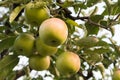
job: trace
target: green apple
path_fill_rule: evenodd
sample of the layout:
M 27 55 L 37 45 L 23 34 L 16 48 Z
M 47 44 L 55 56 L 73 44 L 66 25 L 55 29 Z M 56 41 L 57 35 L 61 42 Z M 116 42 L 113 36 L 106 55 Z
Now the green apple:
M 39 33 L 40 37 L 42 41 L 46 44 L 50 46 L 52 46 L 56 47 L 62 44 L 66 41 L 68 34 L 68 29 L 66 23 L 62 20 L 58 18 L 51 18 L 49 19 L 48 19 L 42 22 L 41 26 L 40 24 Z
M 61 74 L 65 75 L 69 75 L 74 74 L 78 72 L 80 68 L 80 59 L 78 55 L 72 52 L 67 51 L 62 53 L 61 53 L 58 57 L 56 61 L 56 67 Z
M 19 55 L 30 56 L 33 54 L 34 46 L 35 39 L 33 35 L 28 33 L 21 33 L 16 39 L 14 43 L 14 48 L 15 50 Z
M 50 57 L 48 56 L 43 56 L 45 57 L 38 55 L 33 55 L 35 56 L 31 56 L 29 59 L 29 64 L 30 68 L 35 70 L 40 71 L 48 69 L 50 65 Z
M 27 4 L 24 11 L 25 15 L 25 19 L 27 22 L 27 23 L 32 25 L 39 26 L 42 22 L 50 17 L 50 13 L 48 8 L 42 5 L 40 6 L 41 5 L 36 2 L 31 2 Z
M 112 79 L 113 80 L 120 80 L 120 70 L 116 70 L 113 72 Z
M 35 42 L 36 49 L 38 53 L 39 54 L 43 56 L 48 56 L 52 55 L 56 53 L 58 48 L 56 47 L 49 46 L 45 44 L 41 41 L 40 37 L 38 37 Z

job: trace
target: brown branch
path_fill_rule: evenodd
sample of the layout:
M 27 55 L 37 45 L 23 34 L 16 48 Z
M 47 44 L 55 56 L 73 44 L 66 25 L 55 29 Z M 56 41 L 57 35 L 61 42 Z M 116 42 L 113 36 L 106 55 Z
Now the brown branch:
M 88 19 L 88 21 L 89 23 L 102 28 L 109 30 L 109 27 L 102 25 L 99 24 L 94 22 L 90 19 Z
M 25 75 L 25 71 L 22 69 L 23 70 L 16 71 L 16 75 L 15 80 L 16 80 L 20 77 L 24 75 Z
M 120 17 L 120 13 L 119 13 L 113 21 L 115 21 Z

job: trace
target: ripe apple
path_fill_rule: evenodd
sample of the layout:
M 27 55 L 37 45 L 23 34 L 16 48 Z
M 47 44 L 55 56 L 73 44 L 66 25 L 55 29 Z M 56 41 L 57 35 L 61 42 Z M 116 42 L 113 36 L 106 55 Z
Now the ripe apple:
M 58 48 L 57 47 L 53 47 L 45 44 L 41 41 L 40 37 L 38 37 L 35 42 L 36 50 L 39 52 L 37 53 L 43 56 L 48 56 L 52 55 L 56 53 Z
M 112 79 L 113 80 L 120 80 L 120 70 L 116 70 L 113 72 Z
M 50 57 L 48 56 L 43 56 L 45 57 L 38 55 L 33 55 L 35 56 L 31 56 L 29 59 L 29 64 L 30 68 L 35 70 L 40 71 L 48 69 L 50 65 Z
M 72 52 L 67 51 L 62 53 L 58 56 L 58 57 L 56 61 L 56 67 L 60 73 L 64 75 L 68 75 L 73 74 L 78 72 L 80 68 L 80 59 L 78 55 Z
M 49 19 L 48 19 L 42 22 L 41 26 L 40 24 L 39 33 L 40 37 L 43 42 L 48 45 L 56 47 L 62 44 L 66 41 L 68 34 L 68 29 L 66 23 L 62 20 L 58 18 L 51 18 Z
M 24 11 L 25 15 L 25 20 L 26 18 L 27 23 L 32 25 L 39 26 L 42 22 L 50 17 L 50 13 L 48 8 L 44 6 L 38 6 L 40 5 L 36 2 L 37 3 L 33 2 L 31 2 L 27 4 Z
M 33 35 L 28 33 L 21 33 L 16 39 L 14 43 L 14 48 L 15 50 L 19 55 L 30 56 L 32 55 L 34 48 L 34 43 L 35 39 Z

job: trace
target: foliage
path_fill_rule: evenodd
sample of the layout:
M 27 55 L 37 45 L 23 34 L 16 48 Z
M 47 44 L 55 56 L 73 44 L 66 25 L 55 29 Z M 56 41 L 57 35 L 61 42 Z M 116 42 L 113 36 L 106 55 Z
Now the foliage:
M 0 9 L 4 8 L 5 12 L 0 12 L 0 80 L 14 80 L 22 76 L 29 80 L 42 80 L 46 77 L 50 77 L 54 79 L 55 80 L 80 80 L 80 77 L 84 79 L 85 80 L 90 80 L 88 79 L 96 80 L 95 76 L 93 72 L 96 71 L 97 73 L 97 71 L 101 72 L 102 78 L 100 79 L 106 79 L 107 77 L 111 77 L 112 73 L 112 69 L 108 68 L 113 64 L 113 68 L 119 68 L 119 64 L 120 58 L 119 60 L 120 54 L 120 46 L 115 43 L 112 39 L 113 38 L 115 33 L 116 33 L 114 30 L 114 26 L 119 24 L 120 22 L 120 9 L 119 4 L 120 6 L 120 0 L 115 1 L 113 0 L 76 0 L 72 1 L 68 0 L 20 0 L 1 0 L 0 3 Z M 38 78 L 34 78 L 30 77 L 30 73 L 32 72 L 32 68 L 31 70 L 28 65 L 24 66 L 21 70 L 14 70 L 14 67 L 18 64 L 19 60 L 18 56 L 19 57 L 13 49 L 13 45 L 14 41 L 18 35 L 19 34 L 25 32 L 33 33 L 35 38 L 36 37 L 38 36 L 38 28 L 35 26 L 27 24 L 26 19 L 25 21 L 24 9 L 27 4 L 32 1 L 40 2 L 44 2 L 44 5 L 46 5 L 50 11 L 50 13 L 51 17 L 55 17 L 60 18 L 65 21 L 68 27 L 69 33 L 68 37 L 65 43 L 61 45 L 58 49 L 57 53 L 55 55 L 51 56 L 51 64 L 48 70 L 46 70 L 50 72 L 50 76 L 46 73 L 44 77 L 39 74 Z M 75 74 L 70 76 L 65 76 L 59 75 L 55 65 L 55 62 L 59 54 L 66 50 L 68 50 L 74 52 L 79 55 L 79 56 L 81 60 L 81 67 L 79 71 Z M 112 35 L 112 37 L 107 37 L 106 35 L 100 36 L 98 36 L 98 34 L 101 30 L 105 30 L 109 31 Z M 98 7 L 97 4 L 102 4 L 103 2 L 103 9 L 105 9 L 101 12 Z M 105 69 L 107 69 L 111 71 L 110 75 L 109 76 L 105 75 Z M 100 66 L 98 67 L 99 63 L 100 65 L 102 62 L 102 71 Z M 104 39 L 107 39 L 111 42 L 104 41 Z M 81 29 L 82 31 L 80 32 L 77 30 Z M 81 36 L 80 33 L 84 33 Z M 87 74 L 85 73 L 83 72 L 87 72 Z

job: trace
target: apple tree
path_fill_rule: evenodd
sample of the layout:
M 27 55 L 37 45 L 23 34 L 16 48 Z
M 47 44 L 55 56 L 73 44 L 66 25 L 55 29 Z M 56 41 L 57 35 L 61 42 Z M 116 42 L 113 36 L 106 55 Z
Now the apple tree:
M 50 78 L 53 80 L 111 80 L 120 80 L 120 69 L 119 71 L 120 65 L 120 44 L 114 38 L 115 34 L 117 34 L 116 29 L 120 22 L 120 0 L 0 0 L 0 80 L 16 80 L 22 78 L 22 80 L 44 80 Z M 22 59 L 23 63 L 26 61 L 28 63 L 24 64 L 20 63 Z M 109 35 L 104 33 L 108 31 Z M 118 35 L 119 40 L 120 39 L 120 35 Z M 21 57 L 26 57 L 24 58 Z

